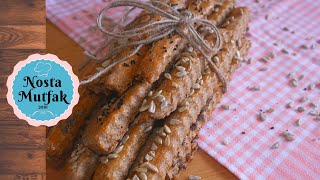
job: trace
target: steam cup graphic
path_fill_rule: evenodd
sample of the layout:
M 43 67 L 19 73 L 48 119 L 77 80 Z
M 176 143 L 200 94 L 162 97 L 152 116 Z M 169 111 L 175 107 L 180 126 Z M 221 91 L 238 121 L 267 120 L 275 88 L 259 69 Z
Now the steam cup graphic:
M 38 62 L 40 63 L 37 63 L 35 68 L 34 69 L 35 72 L 38 73 L 38 76 L 42 76 L 47 77 L 49 72 L 50 70 L 51 72 L 52 66 L 48 63 Z

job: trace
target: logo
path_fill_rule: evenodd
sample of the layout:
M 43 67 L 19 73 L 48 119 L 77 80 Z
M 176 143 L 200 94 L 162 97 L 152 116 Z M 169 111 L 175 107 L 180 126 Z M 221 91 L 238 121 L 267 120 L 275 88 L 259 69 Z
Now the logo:
M 22 61 L 15 65 L 13 72 L 8 78 L 7 83 L 8 90 L 7 97 L 8 102 L 13 108 L 15 115 L 19 118 L 27 121 L 31 126 L 41 126 L 39 125 L 53 126 L 57 124 L 60 120 L 68 118 L 71 115 L 73 107 L 78 103 L 79 97 L 78 91 L 79 81 L 77 77 L 73 72 L 71 66 L 65 61 L 60 60 L 57 56 L 50 54 L 45 55 L 35 54 L 28 57 L 26 60 Z

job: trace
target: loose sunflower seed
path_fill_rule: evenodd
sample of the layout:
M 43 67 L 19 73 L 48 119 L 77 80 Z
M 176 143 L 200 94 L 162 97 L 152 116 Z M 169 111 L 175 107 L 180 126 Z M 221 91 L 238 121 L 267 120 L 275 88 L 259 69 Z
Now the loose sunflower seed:
M 144 129 L 144 133 L 146 133 L 152 130 L 153 127 L 151 126 L 149 126 Z
M 297 127 L 298 126 L 301 126 L 302 122 L 301 123 L 301 119 L 298 119 L 296 122 Z
M 172 80 L 172 78 L 170 74 L 169 73 L 165 73 L 164 76 L 166 79 L 171 80 Z
M 295 138 L 295 136 L 289 132 L 288 131 L 284 131 L 282 134 L 285 139 L 285 140 L 289 141 L 293 141 Z
M 158 173 L 159 173 L 159 172 L 158 168 L 154 165 L 150 163 L 148 163 L 147 166 L 147 168 L 153 172 Z
M 305 102 L 309 101 L 308 97 L 304 97 L 300 99 L 300 102 L 304 103 Z
M 148 109 L 148 110 L 150 113 L 154 113 L 156 109 L 156 107 L 154 101 L 152 100 Z
M 138 175 L 141 180 L 147 180 L 148 179 L 146 173 L 144 172 L 142 172 Z
M 121 152 L 124 147 L 125 146 L 121 145 L 119 146 L 115 149 L 113 153 L 117 154 Z
M 164 141 L 164 145 L 166 146 L 170 146 L 171 143 L 170 138 L 171 137 L 167 136 Z
M 154 142 L 151 147 L 151 150 L 154 151 L 158 149 L 158 147 Z
M 103 156 L 101 157 L 100 157 L 99 161 L 101 162 L 99 163 L 106 164 L 107 164 L 109 160 L 108 159 L 107 157 Z
M 320 112 L 315 110 L 313 110 L 308 113 L 308 114 L 312 116 L 319 116 L 320 114 Z
M 169 123 L 171 125 L 178 125 L 182 122 L 177 119 L 171 119 Z
M 264 121 L 267 119 L 267 116 L 263 113 L 260 112 L 258 115 L 259 120 Z
M 280 142 L 277 142 L 271 146 L 271 149 L 278 149 L 280 145 Z
M 171 132 L 171 129 L 166 125 L 164 125 L 164 132 L 168 134 L 172 133 Z
M 298 85 L 298 81 L 296 79 L 292 79 L 290 82 L 290 85 L 293 87 L 297 87 Z
M 312 83 L 308 85 L 307 88 L 309 91 L 313 90 L 315 88 L 315 84 Z
M 116 159 L 118 156 L 118 154 L 113 153 L 111 154 L 110 154 L 106 157 L 109 159 Z
M 230 109 L 229 105 L 223 104 L 222 103 L 221 108 L 225 110 L 229 110 Z
M 155 139 L 155 143 L 160 144 L 162 144 L 162 138 L 160 136 L 156 136 Z
M 286 104 L 286 108 L 292 108 L 294 105 L 294 103 L 292 102 L 290 102 Z
M 304 112 L 305 110 L 305 108 L 300 106 L 297 108 L 298 113 L 299 112 Z

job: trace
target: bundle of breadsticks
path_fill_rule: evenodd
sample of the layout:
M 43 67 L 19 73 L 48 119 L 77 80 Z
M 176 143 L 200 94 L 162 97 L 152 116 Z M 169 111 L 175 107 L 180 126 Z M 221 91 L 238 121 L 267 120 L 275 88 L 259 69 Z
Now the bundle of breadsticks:
M 190 160 L 197 149 L 197 144 L 195 140 L 199 131 L 204 123 L 209 119 L 213 110 L 222 97 L 224 85 L 220 80 L 216 72 L 212 70 L 204 59 L 203 55 L 190 45 L 186 39 L 174 31 L 169 35 L 149 44 L 145 44 L 134 54 L 122 62 L 115 65 L 111 70 L 87 84 L 80 87 L 80 101 L 73 111 L 72 116 L 50 129 L 47 136 L 47 155 L 50 163 L 63 168 L 67 179 L 171 179 L 176 178 Z M 209 57 L 227 82 L 228 82 L 250 47 L 250 43 L 244 36 L 248 28 L 249 16 L 249 10 L 244 7 L 235 7 L 235 0 L 190 0 L 186 2 L 177 0 L 161 0 L 179 12 L 188 10 L 196 17 L 208 20 L 218 28 L 223 41 L 220 49 Z M 163 17 L 144 11 L 125 28 L 129 29 L 142 24 L 160 21 Z M 195 27 L 204 41 L 212 46 L 217 40 L 217 36 L 212 33 L 211 29 L 196 24 Z M 85 67 L 80 78 L 100 71 L 111 63 L 109 59 L 98 63 L 91 63 Z M 128 47 L 117 52 L 116 59 L 128 56 L 134 47 Z

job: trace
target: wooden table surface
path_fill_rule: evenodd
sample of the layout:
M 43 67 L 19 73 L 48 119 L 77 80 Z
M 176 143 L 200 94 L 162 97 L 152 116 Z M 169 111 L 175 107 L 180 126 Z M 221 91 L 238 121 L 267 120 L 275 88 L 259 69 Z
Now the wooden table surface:
M 45 0 L 1 0 L 0 5 L 0 93 L 0 178 L 1 180 L 10 179 L 45 179 L 46 172 L 45 163 L 45 127 L 32 127 L 25 121 L 19 119 L 14 115 L 12 107 L 7 102 L 6 95 L 7 91 L 6 82 L 9 75 L 11 74 L 16 63 L 27 58 L 30 55 L 36 53 L 45 53 Z
M 46 33 L 47 51 L 50 53 L 56 54 L 60 59 L 68 61 L 74 68 L 74 71 L 77 75 L 77 68 L 81 63 L 83 59 L 83 49 L 68 37 L 61 31 L 57 27 L 47 20 L 46 27 Z M 188 175 L 195 175 L 200 176 L 204 179 L 236 179 L 236 177 L 224 167 L 200 149 L 195 153 L 195 156 L 192 162 L 188 164 L 187 169 L 181 173 L 179 179 L 188 179 Z M 52 169 L 51 167 L 47 166 L 47 179 L 56 179 L 58 172 Z

